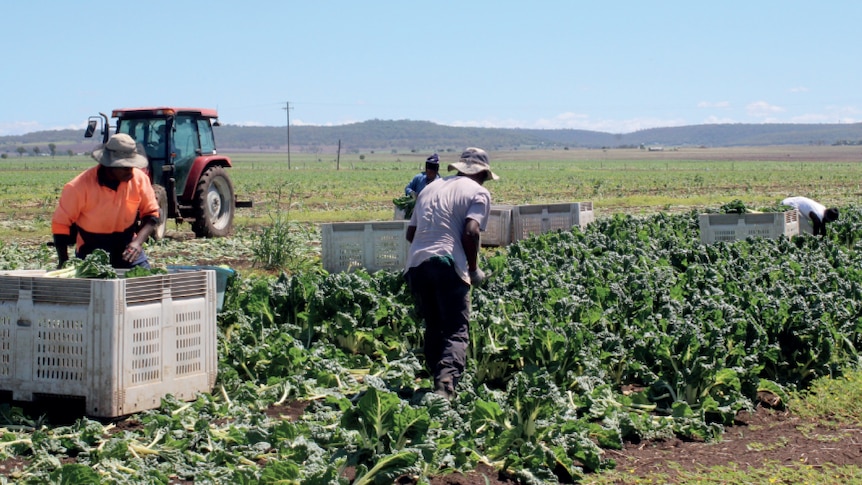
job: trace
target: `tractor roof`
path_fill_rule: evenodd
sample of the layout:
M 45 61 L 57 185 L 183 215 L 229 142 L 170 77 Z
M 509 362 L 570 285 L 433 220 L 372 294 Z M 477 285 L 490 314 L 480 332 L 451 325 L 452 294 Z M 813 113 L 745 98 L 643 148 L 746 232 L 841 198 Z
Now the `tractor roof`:
M 208 118 L 218 118 L 217 110 L 210 108 L 169 107 L 142 107 L 140 108 L 126 108 L 114 109 L 112 112 L 112 117 L 149 116 L 160 116 L 184 114 L 191 114 L 197 116 Z

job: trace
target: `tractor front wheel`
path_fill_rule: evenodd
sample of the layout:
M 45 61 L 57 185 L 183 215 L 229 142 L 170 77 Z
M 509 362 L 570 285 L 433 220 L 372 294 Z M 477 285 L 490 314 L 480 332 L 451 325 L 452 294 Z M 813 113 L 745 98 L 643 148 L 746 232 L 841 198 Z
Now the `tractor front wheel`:
M 153 188 L 159 208 L 159 222 L 154 231 L 150 237 L 157 241 L 162 240 L 165 236 L 167 224 L 167 214 L 168 210 L 167 201 L 167 194 L 165 188 L 159 185 L 154 185 Z
M 222 166 L 212 166 L 204 172 L 198 182 L 194 197 L 195 217 L 192 228 L 197 237 L 225 237 L 231 232 L 235 209 L 234 192 L 233 185 Z

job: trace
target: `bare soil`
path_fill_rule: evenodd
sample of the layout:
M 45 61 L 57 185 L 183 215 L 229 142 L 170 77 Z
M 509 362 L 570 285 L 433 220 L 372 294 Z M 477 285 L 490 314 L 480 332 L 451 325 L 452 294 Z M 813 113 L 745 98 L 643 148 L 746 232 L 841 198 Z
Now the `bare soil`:
M 735 424 L 726 428 L 721 441 L 710 443 L 680 440 L 628 442 L 622 450 L 606 450 L 607 458 L 615 460 L 617 470 L 623 470 L 629 479 L 640 477 L 646 481 L 652 476 L 662 474 L 673 479 L 681 470 L 694 472 L 710 467 L 734 464 L 740 467 L 760 468 L 769 463 L 777 463 L 789 466 L 862 465 L 862 426 L 836 426 L 823 421 L 802 419 L 789 412 L 758 406 L 753 413 L 744 412 L 739 414 Z M 434 477 L 429 481 L 433 485 L 518 485 L 522 483 L 508 475 L 483 464 L 468 473 L 453 473 Z M 267 414 L 293 420 L 300 417 L 305 407 L 302 403 L 291 403 L 284 406 L 269 408 Z M 398 484 L 412 484 L 417 482 L 409 477 L 402 477 Z
M 672 477 L 677 474 L 677 470 L 696 471 L 708 467 L 736 464 L 741 467 L 759 468 L 768 463 L 777 463 L 789 466 L 801 466 L 821 467 L 826 464 L 840 465 L 862 465 L 862 426 L 835 426 L 826 422 L 799 418 L 788 411 L 780 411 L 759 406 L 754 413 L 741 413 L 735 425 L 726 428 L 721 441 L 713 443 L 689 442 L 677 439 L 658 442 L 628 443 L 622 451 L 608 451 L 609 457 L 616 461 L 618 470 L 625 470 L 626 475 L 646 478 L 659 472 Z

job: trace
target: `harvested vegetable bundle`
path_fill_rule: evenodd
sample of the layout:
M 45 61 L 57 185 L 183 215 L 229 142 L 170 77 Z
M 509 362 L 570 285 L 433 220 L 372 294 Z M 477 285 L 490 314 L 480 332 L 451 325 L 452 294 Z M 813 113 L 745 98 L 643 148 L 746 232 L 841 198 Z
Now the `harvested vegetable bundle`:
M 409 219 L 411 216 L 415 205 L 416 199 L 412 196 L 408 195 L 404 195 L 393 199 L 393 203 L 396 207 L 405 211 L 405 218 Z
M 81 259 L 73 258 L 66 262 L 64 268 L 57 270 L 45 273 L 44 277 L 67 278 L 114 279 L 118 277 L 117 273 L 110 263 L 110 257 L 108 253 L 101 249 L 96 249 L 82 260 Z
M 732 214 L 732 213 L 743 214 L 749 212 L 748 208 L 745 205 L 740 199 L 736 199 L 732 201 L 725 204 L 720 207 L 719 212 L 723 213 Z

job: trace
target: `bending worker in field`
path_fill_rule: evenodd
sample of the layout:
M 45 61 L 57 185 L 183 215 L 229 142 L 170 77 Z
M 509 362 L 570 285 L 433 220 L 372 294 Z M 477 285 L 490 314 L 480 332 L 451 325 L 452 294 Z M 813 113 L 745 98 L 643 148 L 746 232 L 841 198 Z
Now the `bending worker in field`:
M 435 153 L 425 160 L 425 171 L 415 175 L 408 185 L 405 188 L 405 195 L 415 197 L 430 183 L 439 178 L 439 160 L 438 155 Z
M 789 197 L 782 200 L 782 204 L 797 209 L 802 217 L 800 220 L 800 230 L 804 230 L 815 235 L 826 236 L 826 223 L 832 222 L 838 219 L 839 213 L 837 208 L 827 208 L 823 205 L 809 198 L 797 196 L 798 197 Z
M 485 181 L 500 179 L 491 171 L 486 151 L 476 148 L 466 148 L 459 161 L 448 166 L 448 171 L 457 170 L 457 175 L 447 177 L 427 186 L 420 192 L 405 235 L 411 245 L 408 254 L 405 278 L 415 301 L 417 314 L 425 320 L 424 351 L 427 368 L 434 380 L 434 392 L 448 399 L 454 397 L 455 389 L 465 368 L 469 340 L 470 286 L 481 284 L 486 277 L 478 265 L 480 242 L 480 230 L 484 228 L 490 213 L 491 195 L 483 185 Z
M 81 260 L 96 249 L 103 249 L 110 255 L 112 267 L 121 268 L 141 266 L 149 269 L 149 263 L 142 245 L 155 229 L 159 221 L 159 207 L 149 177 L 143 170 L 148 164 L 147 158 L 139 153 L 135 140 L 123 132 L 111 136 L 107 143 L 92 152 L 92 156 L 99 164 L 83 172 L 65 185 L 52 219 L 52 230 L 60 268 L 68 259 L 68 245 L 76 243 L 76 256 Z M 73 241 L 72 228 L 73 224 L 77 230 L 77 235 Z

